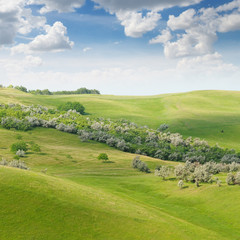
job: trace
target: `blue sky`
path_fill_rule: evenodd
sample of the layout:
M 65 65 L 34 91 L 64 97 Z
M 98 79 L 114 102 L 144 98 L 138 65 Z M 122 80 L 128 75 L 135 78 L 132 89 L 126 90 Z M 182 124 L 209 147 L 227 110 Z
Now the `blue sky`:
M 0 0 L 0 80 L 3 85 L 23 85 L 30 89 L 70 90 L 82 87 L 95 88 L 106 94 L 133 95 L 148 95 L 175 92 L 210 89 L 240 90 L 240 0 L 220 0 L 216 1 L 188 0 L 94 0 L 14 0 L 8 1 Z

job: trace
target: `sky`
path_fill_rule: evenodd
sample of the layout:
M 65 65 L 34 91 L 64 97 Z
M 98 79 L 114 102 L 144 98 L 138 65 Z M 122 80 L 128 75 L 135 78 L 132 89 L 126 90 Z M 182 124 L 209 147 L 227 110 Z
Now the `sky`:
M 112 0 L 0 0 L 0 84 L 7 86 L 11 84 L 15 85 L 23 85 L 29 89 L 70 90 L 75 90 L 81 87 L 100 90 L 101 94 L 128 95 L 150 95 L 197 90 L 240 90 L 240 0 Z

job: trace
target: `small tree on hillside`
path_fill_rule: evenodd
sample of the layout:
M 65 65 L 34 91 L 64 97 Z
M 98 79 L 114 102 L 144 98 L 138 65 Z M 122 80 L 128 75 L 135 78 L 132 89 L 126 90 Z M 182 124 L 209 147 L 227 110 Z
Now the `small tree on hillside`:
M 162 177 L 163 181 L 164 180 L 169 176 L 171 172 L 169 168 L 165 166 L 161 166 L 161 168 L 160 169 L 155 171 L 155 173 L 157 176 Z
M 98 160 L 102 160 L 105 161 L 109 160 L 108 155 L 105 153 L 101 153 L 100 155 L 99 153 Z

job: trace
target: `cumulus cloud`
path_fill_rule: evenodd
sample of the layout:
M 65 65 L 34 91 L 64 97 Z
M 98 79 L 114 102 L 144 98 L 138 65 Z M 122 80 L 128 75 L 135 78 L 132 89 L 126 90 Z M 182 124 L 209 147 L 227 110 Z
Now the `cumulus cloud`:
M 170 15 L 167 24 L 167 29 L 163 31 L 161 35 L 151 40 L 150 43 L 163 43 L 164 47 L 164 52 L 167 57 L 172 58 L 203 55 L 210 54 L 214 53 L 213 45 L 217 38 L 217 34 L 231 31 L 240 30 L 240 0 L 236 0 L 226 4 L 222 5 L 217 8 L 204 8 L 197 11 L 193 9 L 189 9 L 185 11 L 178 16 Z M 175 38 L 172 42 L 170 37 L 169 29 L 172 35 L 175 35 Z M 179 33 L 179 30 L 183 32 Z M 175 31 L 178 31 L 176 34 Z
M 84 5 L 85 1 L 85 0 L 47 0 L 29 0 L 28 4 L 32 4 L 45 5 L 40 9 L 40 13 L 42 14 L 53 11 L 64 12 L 70 12 L 74 11 L 75 8 L 79 8 Z
M 12 53 L 24 53 L 43 52 L 47 52 L 51 51 L 53 52 L 57 52 L 72 48 L 74 44 L 73 42 L 68 39 L 70 38 L 66 35 L 67 33 L 67 28 L 60 22 L 55 22 L 53 26 L 51 26 L 47 25 L 45 28 L 46 34 L 39 35 L 33 40 L 28 44 L 20 44 L 12 48 Z
M 166 29 L 162 30 L 161 34 L 154 38 L 150 40 L 150 44 L 162 43 L 166 43 L 170 41 L 172 39 L 172 35 L 169 29 Z
M 125 32 L 126 36 L 128 36 L 136 38 L 140 37 L 144 34 L 149 31 L 152 31 L 157 25 L 157 24 L 161 17 L 161 15 L 155 12 L 148 12 L 144 17 L 142 13 L 134 12 L 126 11 L 128 12 L 122 11 L 120 11 L 116 13 L 117 18 L 121 21 L 121 26 L 122 24 L 125 28 Z
M 234 72 L 239 70 L 237 67 L 232 64 L 226 63 L 225 64 L 222 57 L 223 56 L 216 52 L 212 54 L 207 54 L 203 56 L 199 56 L 192 58 L 184 58 L 179 61 L 177 65 L 177 69 L 185 71 L 196 72 Z
M 143 0 L 120 0 L 122 1 L 116 0 L 94 0 L 95 4 L 99 4 L 95 7 L 97 8 L 101 7 L 108 11 L 112 14 L 116 14 L 116 15 L 122 26 L 124 26 L 126 36 L 137 38 L 138 37 L 142 37 L 142 35 L 156 28 L 157 24 L 161 17 L 161 16 L 158 12 L 165 8 L 169 8 L 175 6 L 187 6 L 201 2 L 203 0 L 151 0 L 147 1 Z M 141 10 L 148 10 L 149 12 L 144 16 Z
M 120 11 L 140 11 L 144 9 L 150 10 L 157 11 L 161 10 L 165 8 L 169 8 L 175 6 L 188 6 L 199 3 L 203 0 L 147 0 L 149 1 L 143 0 L 120 0 L 122 1 L 116 0 L 94 0 L 94 2 L 98 4 L 100 6 L 113 13 Z
M 0 45 L 12 44 L 17 34 L 18 33 L 22 34 L 26 34 L 32 31 L 32 29 L 41 27 L 45 24 L 46 20 L 44 17 L 38 16 L 34 16 L 32 15 L 32 11 L 29 9 L 25 9 L 24 7 L 26 3 L 26 0 L 12 0 L 10 1 L 0 0 L 0 35 Z

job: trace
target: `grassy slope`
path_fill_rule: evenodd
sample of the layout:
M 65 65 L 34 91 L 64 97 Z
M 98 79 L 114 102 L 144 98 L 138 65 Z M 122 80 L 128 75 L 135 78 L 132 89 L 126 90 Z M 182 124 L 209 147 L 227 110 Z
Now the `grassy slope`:
M 12 89 L 0 89 L 0 102 L 17 102 L 27 104 L 41 104 L 54 107 L 65 101 L 78 101 L 84 104 L 88 113 L 97 116 L 115 118 L 126 118 L 142 125 L 147 125 L 154 128 L 165 122 L 170 124 L 172 132 L 179 132 L 186 136 L 200 137 L 206 139 L 212 144 L 218 143 L 222 146 L 240 150 L 240 146 L 238 143 L 240 140 L 240 92 L 226 91 L 199 91 L 186 93 L 141 97 L 132 97 L 88 95 L 54 96 L 35 96 L 30 94 L 26 94 Z M 224 129 L 224 133 L 220 132 Z
M 33 169 L 29 171 L 0 167 L 0 240 L 41 239 L 56 239 L 60 240 L 89 239 L 115 240 L 122 239 L 180 239 L 240 239 L 239 210 L 238 200 L 240 196 L 239 187 L 235 186 L 230 187 L 225 185 L 219 188 L 215 185 L 202 185 L 200 189 L 189 183 L 184 190 L 179 190 L 176 185 L 176 181 L 163 181 L 151 174 L 141 174 L 130 167 L 131 161 L 134 155 L 118 151 L 99 143 L 81 143 L 75 135 L 60 132 L 56 130 L 39 128 L 29 132 L 19 132 L 0 129 L 0 154 L 11 160 L 12 155 L 9 151 L 9 146 L 16 141 L 16 136 L 20 133 L 25 141 L 33 141 L 41 146 L 42 152 L 38 153 L 29 152 L 24 161 Z M 114 163 L 101 163 L 95 157 L 101 152 L 106 152 Z M 153 168 L 158 164 L 174 164 L 146 157 L 142 158 Z M 48 168 L 47 175 L 39 173 L 42 169 Z

